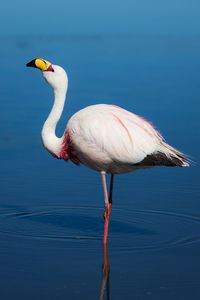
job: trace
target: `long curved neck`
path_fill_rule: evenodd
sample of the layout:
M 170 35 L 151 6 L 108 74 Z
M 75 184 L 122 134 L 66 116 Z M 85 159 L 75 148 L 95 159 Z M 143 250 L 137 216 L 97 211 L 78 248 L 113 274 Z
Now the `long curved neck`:
M 61 116 L 64 106 L 66 96 L 67 88 L 66 86 L 66 88 L 58 89 L 54 90 L 54 103 L 50 113 L 48 117 L 43 126 L 41 134 L 44 147 L 52 154 L 56 156 L 59 156 L 60 148 L 61 148 L 63 139 L 61 138 L 56 137 L 55 133 L 56 127 L 57 124 Z

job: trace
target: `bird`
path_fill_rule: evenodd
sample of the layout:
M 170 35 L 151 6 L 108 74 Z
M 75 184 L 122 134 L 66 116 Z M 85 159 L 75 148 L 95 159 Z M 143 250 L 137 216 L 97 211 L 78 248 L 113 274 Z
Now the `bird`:
M 103 245 L 107 244 L 109 223 L 112 205 L 112 198 L 114 175 L 127 173 L 140 169 L 151 168 L 155 166 L 177 166 L 184 167 L 189 166 L 189 161 L 184 154 L 168 144 L 160 133 L 152 124 L 141 117 L 116 105 L 106 104 L 98 104 L 85 107 L 74 114 L 69 120 L 62 137 L 57 137 L 55 133 L 57 124 L 62 114 L 65 102 L 68 86 L 68 77 L 66 72 L 62 67 L 55 65 L 44 59 L 39 58 L 35 58 L 25 65 L 28 67 L 33 67 L 42 71 L 42 74 L 47 83 L 52 87 L 54 95 L 54 102 L 48 117 L 43 126 L 41 133 L 44 148 L 51 154 L 58 159 L 62 159 L 67 162 L 69 159 L 76 165 L 82 164 L 100 173 L 102 181 L 105 205 L 104 216 L 104 224 Z M 110 174 L 110 189 L 108 194 L 106 179 L 106 174 Z

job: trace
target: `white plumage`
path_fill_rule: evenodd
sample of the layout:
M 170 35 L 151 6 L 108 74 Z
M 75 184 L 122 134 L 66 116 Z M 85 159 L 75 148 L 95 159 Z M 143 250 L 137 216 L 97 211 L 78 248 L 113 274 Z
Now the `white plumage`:
M 79 111 L 71 117 L 67 125 L 73 144 L 74 148 L 78 155 L 82 163 L 91 168 L 98 171 L 104 171 L 108 173 L 119 174 L 133 171 L 139 168 L 152 167 L 149 165 L 139 165 L 148 155 L 156 154 L 158 151 L 164 154 L 170 159 L 171 155 L 175 158 L 180 159 L 181 153 L 165 144 L 162 137 L 152 126 L 152 125 L 140 117 L 121 108 L 113 105 L 100 104 L 87 107 Z M 182 165 L 188 165 L 183 160 Z

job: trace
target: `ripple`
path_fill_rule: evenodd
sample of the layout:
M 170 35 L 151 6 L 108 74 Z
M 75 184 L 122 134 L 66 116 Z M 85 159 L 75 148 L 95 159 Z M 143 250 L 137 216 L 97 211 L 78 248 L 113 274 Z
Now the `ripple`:
M 0 214 L 0 234 L 6 238 L 16 238 L 18 239 L 47 242 L 48 247 L 63 247 L 61 248 L 73 247 L 77 248 L 86 243 L 90 243 L 90 248 L 95 247 L 102 241 L 103 229 L 103 207 L 85 207 L 41 207 L 38 210 L 33 208 L 28 210 L 16 208 L 17 209 L 1 209 Z M 111 216 L 109 238 L 109 243 L 112 247 L 113 251 L 139 252 L 159 250 L 166 248 L 182 246 L 198 242 L 200 241 L 200 217 L 175 211 L 149 210 L 136 210 L 114 207 Z

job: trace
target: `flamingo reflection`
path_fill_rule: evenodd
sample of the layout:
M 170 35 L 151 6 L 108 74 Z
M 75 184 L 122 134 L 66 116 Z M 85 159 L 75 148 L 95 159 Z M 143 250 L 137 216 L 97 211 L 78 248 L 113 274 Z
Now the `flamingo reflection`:
M 103 244 L 103 257 L 102 274 L 102 280 L 100 289 L 99 300 L 103 300 L 104 292 L 106 289 L 107 300 L 111 299 L 110 298 L 109 293 L 109 283 L 110 267 L 108 255 L 108 246 L 107 244 Z

